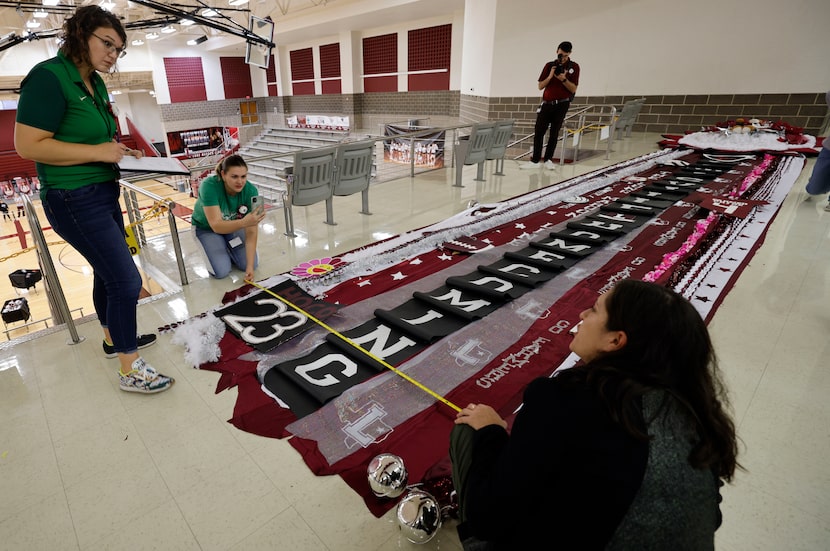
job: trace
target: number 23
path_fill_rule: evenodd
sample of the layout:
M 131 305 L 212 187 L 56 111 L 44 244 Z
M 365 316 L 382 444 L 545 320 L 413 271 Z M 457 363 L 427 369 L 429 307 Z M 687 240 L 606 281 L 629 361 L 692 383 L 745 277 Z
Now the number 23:
M 258 344 L 266 342 L 278 337 L 286 331 L 302 326 L 307 320 L 306 316 L 294 310 L 289 310 L 285 304 L 277 299 L 269 298 L 265 298 L 254 301 L 256 305 L 266 305 L 270 304 L 275 307 L 275 311 L 269 314 L 257 316 L 244 316 L 231 314 L 221 317 L 229 326 L 239 332 L 241 339 L 250 344 Z M 264 328 L 262 323 L 282 318 L 292 318 L 296 321 L 287 325 L 276 323 L 270 324 L 273 332 L 263 336 L 254 334 L 257 330 Z

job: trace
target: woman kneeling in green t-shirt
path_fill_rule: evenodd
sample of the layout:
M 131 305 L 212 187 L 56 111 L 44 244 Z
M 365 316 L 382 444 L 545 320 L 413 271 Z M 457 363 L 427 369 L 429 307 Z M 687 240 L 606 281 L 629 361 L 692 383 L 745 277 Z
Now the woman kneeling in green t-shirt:
M 247 165 L 240 155 L 232 155 L 227 157 L 216 166 L 216 174 L 207 178 L 200 184 L 198 196 L 192 216 L 192 222 L 195 227 L 196 236 L 202 245 L 210 263 L 210 271 L 213 276 L 220 279 L 228 276 L 233 266 L 244 271 L 246 280 L 252 280 L 257 263 L 256 248 L 259 224 L 265 216 L 264 205 L 254 207 L 252 197 L 258 197 L 258 189 L 247 180 Z

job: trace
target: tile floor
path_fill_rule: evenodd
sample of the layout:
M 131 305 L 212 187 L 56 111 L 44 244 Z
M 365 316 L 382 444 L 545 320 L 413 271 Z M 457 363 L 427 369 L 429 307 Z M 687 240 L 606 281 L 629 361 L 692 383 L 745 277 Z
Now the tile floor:
M 66 330 L 0 348 L 0 548 L 12 550 L 140 549 L 259 549 L 314 550 L 461 549 L 450 521 L 428 545 L 416 546 L 401 538 L 392 512 L 377 520 L 338 477 L 315 477 L 286 442 L 253 436 L 228 425 L 236 392 L 213 393 L 218 375 L 184 367 L 181 350 L 165 335 L 143 355 L 161 371 L 178 378 L 172 391 L 147 397 L 118 390 L 115 361 L 103 358 L 96 322 L 79 325 L 84 341 L 70 347 Z M 805 203 L 803 188 L 812 166 L 810 162 L 783 206 L 764 244 L 712 321 L 711 328 L 731 392 L 747 471 L 724 491 L 724 526 L 716 533 L 719 550 L 830 550 L 830 344 L 830 213 L 823 211 L 824 198 Z M 305 260 L 339 252 L 442 219 L 465 208 L 470 200 L 485 202 L 507 198 L 605 165 L 655 150 L 658 135 L 636 134 L 617 143 L 610 162 L 600 155 L 554 171 L 521 171 L 513 160 L 506 162 L 506 176 L 487 176 L 487 182 L 473 183 L 474 167 L 465 168 L 465 188 L 452 187 L 452 170 L 375 185 L 370 194 L 371 216 L 359 215 L 359 196 L 335 199 L 335 227 L 323 225 L 323 206 L 295 209 L 296 239 L 285 237 L 281 210 L 268 214 L 261 230 L 259 278 L 282 272 Z M 182 290 L 139 306 L 139 326 L 146 331 L 195 315 L 218 303 L 223 293 L 242 284 L 239 272 L 224 281 L 209 280 L 191 235 L 183 235 L 191 283 Z M 168 238 L 154 239 L 141 262 L 167 276 L 172 286 L 178 277 Z

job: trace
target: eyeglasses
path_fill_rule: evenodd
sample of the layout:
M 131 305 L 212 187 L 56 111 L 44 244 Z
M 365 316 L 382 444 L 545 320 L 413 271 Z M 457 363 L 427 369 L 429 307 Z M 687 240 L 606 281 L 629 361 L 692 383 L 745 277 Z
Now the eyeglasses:
M 118 58 L 122 58 L 127 54 L 126 47 L 119 48 L 115 46 L 112 42 L 106 39 L 102 38 L 94 33 L 90 33 L 95 37 L 102 41 L 102 42 L 105 47 L 110 53 L 115 52 Z

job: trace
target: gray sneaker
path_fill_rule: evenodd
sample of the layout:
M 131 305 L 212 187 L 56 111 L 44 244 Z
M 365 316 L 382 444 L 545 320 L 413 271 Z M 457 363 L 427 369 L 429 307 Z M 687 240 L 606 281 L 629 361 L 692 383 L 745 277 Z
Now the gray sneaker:
M 174 379 L 160 374 L 142 358 L 140 357 L 134 361 L 128 374 L 119 373 L 120 377 L 120 389 L 128 392 L 151 393 L 157 393 L 168 389 L 175 383 Z

